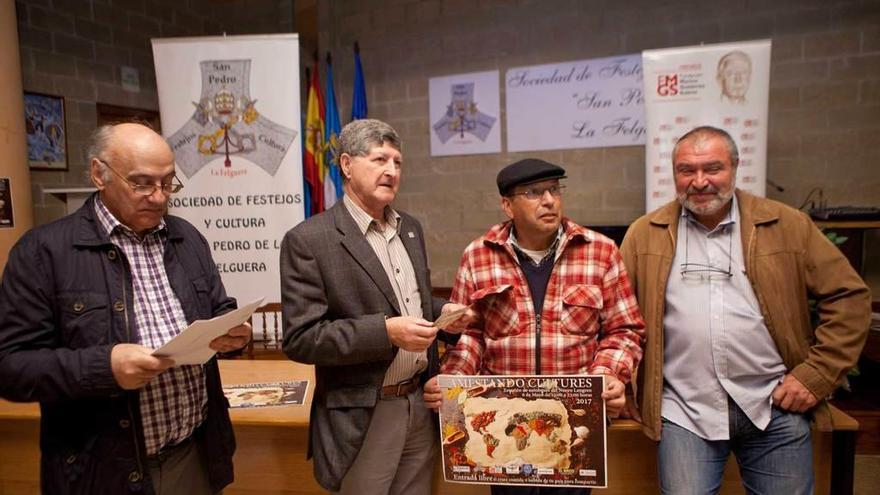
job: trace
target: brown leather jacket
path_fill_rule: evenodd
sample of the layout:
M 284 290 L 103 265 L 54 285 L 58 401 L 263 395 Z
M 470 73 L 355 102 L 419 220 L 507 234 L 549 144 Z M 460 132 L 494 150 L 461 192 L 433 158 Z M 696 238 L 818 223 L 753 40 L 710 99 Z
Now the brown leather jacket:
M 871 292 L 843 255 L 802 212 L 775 201 L 757 197 L 737 189 L 741 220 L 741 235 L 747 274 L 759 302 L 766 325 L 788 370 L 817 397 L 826 398 L 839 384 L 846 373 L 856 362 L 866 339 L 870 321 Z M 630 227 L 622 244 L 621 251 L 646 324 L 647 342 L 643 359 L 634 386 L 645 434 L 656 441 L 660 439 L 663 353 L 663 323 L 667 279 L 675 272 L 672 268 L 680 210 L 679 202 L 673 201 L 635 221 Z M 819 429 L 830 429 L 830 416 L 824 402 L 813 412 Z M 816 300 L 820 318 L 818 328 L 811 326 L 808 295 Z

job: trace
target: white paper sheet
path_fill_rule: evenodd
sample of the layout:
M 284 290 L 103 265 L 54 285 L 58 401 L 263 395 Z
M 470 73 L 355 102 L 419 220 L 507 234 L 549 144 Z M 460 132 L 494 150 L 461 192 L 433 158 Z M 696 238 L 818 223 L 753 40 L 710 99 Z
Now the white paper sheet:
M 246 322 L 256 309 L 262 305 L 265 298 L 260 298 L 226 314 L 207 320 L 199 320 L 195 321 L 174 338 L 158 349 L 154 350 L 152 354 L 156 356 L 167 357 L 175 360 L 175 366 L 205 364 L 216 352 L 209 347 L 210 342 L 216 338 L 225 334 L 230 329 Z

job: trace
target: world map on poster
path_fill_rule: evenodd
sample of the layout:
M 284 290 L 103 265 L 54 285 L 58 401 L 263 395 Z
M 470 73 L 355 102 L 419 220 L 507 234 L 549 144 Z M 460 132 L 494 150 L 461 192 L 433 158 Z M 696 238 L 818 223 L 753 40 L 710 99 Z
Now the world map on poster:
M 605 409 L 601 396 L 604 379 L 600 376 L 465 376 L 442 375 L 437 379 L 443 395 L 440 416 L 444 477 L 453 482 L 543 486 L 606 487 Z

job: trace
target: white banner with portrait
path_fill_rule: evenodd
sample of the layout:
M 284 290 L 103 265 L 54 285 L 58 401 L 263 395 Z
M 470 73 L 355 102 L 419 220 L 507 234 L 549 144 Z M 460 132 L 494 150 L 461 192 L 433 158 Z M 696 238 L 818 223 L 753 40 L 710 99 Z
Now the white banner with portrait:
M 606 58 L 512 68 L 505 73 L 506 95 L 507 148 L 510 151 L 524 151 L 638 145 L 645 144 L 641 55 L 633 54 Z
M 243 302 L 263 297 L 270 302 L 280 301 L 278 265 L 280 241 L 285 232 L 303 219 L 303 187 L 300 130 L 299 42 L 297 34 L 192 38 L 153 39 L 153 48 L 163 134 L 175 153 L 178 177 L 185 187 L 170 200 L 170 212 L 191 222 L 206 237 L 228 293 Z
M 771 44 L 770 40 L 753 41 L 644 51 L 642 55 L 644 71 L 645 116 L 647 125 L 646 162 L 646 211 L 652 211 L 676 197 L 672 171 L 672 150 L 679 136 L 700 125 L 710 125 L 724 129 L 733 137 L 739 150 L 740 160 L 736 180 L 736 186 L 759 196 L 765 196 L 767 135 Z
M 436 156 L 493 153 L 501 152 L 499 77 L 499 70 L 429 78 L 429 107 L 431 155 Z

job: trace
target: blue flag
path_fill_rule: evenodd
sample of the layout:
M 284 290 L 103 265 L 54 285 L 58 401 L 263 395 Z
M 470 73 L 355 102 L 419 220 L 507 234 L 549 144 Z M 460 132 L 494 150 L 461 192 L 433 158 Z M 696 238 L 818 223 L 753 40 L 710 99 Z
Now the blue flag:
M 305 169 L 305 164 L 303 164 L 303 202 L 304 218 L 308 218 L 312 215 L 311 208 L 311 199 L 310 186 L 306 178 Z M 300 137 L 302 157 L 305 157 L 306 150 L 305 149 L 305 140 L 300 132 Z M 301 129 L 305 129 L 304 117 L 301 116 Z
M 325 132 L 327 176 L 324 180 L 325 195 L 325 209 L 343 197 L 341 173 L 335 157 L 335 152 L 337 148 L 337 140 L 341 127 L 335 95 L 334 82 L 330 54 L 327 54 L 327 70 L 325 100 Z
M 365 84 L 358 43 L 356 41 L 354 46 L 355 54 L 355 70 L 353 94 L 352 105 L 351 120 L 367 118 L 367 102 Z

